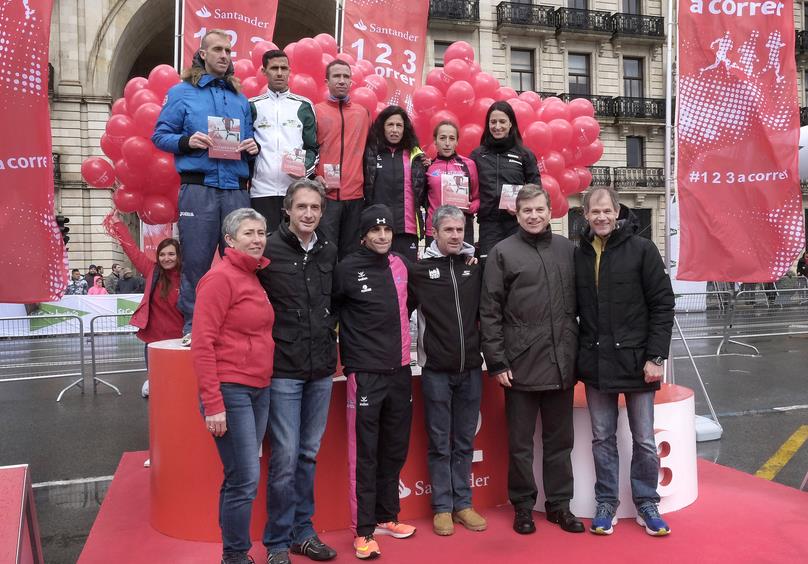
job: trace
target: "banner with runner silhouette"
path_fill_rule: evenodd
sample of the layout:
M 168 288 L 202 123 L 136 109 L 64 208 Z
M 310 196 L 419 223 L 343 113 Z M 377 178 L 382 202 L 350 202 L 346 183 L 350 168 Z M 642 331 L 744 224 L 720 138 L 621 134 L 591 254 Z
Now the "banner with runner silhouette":
M 376 73 L 387 80 L 388 90 L 387 100 L 378 100 L 385 105 L 394 104 L 402 107 L 412 116 L 412 92 L 422 84 L 429 6 L 429 0 L 417 0 L 410 2 L 387 0 L 346 0 L 344 6 L 344 28 L 342 40 L 342 50 L 354 56 L 356 60 L 367 59 L 373 64 Z
M 194 55 L 200 46 L 201 39 L 209 30 L 218 29 L 226 31 L 231 38 L 232 60 L 247 58 L 255 43 L 262 41 L 271 41 L 273 37 L 278 5 L 278 0 L 186 0 L 184 4 L 183 20 L 183 54 L 181 64 L 182 69 L 189 66 Z
M 799 111 L 797 97 L 793 3 L 701 0 L 685 0 L 679 3 L 678 49 L 679 55 L 677 155 L 681 240 L 678 278 L 682 280 L 756 282 L 777 280 L 786 274 L 806 240 L 798 170 Z
M 68 284 L 67 261 L 61 235 L 55 219 L 53 165 L 48 96 L 48 51 L 52 3 L 47 0 L 6 0 L 0 6 L 0 113 L 4 142 L 0 150 L 0 266 L 0 302 L 29 303 L 58 299 Z

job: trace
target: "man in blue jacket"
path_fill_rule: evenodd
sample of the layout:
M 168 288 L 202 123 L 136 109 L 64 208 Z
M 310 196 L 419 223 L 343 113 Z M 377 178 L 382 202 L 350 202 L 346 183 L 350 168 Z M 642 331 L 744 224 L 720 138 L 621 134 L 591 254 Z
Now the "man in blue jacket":
M 221 221 L 233 210 L 251 205 L 248 191 L 249 163 L 260 150 L 253 138 L 252 117 L 247 99 L 240 93 L 238 80 L 233 76 L 230 39 L 223 30 L 210 30 L 204 37 L 191 66 L 182 73 L 183 81 L 169 90 L 166 101 L 155 128 L 152 140 L 158 149 L 175 154 L 175 164 L 181 178 L 181 187 L 178 204 L 179 216 L 178 227 L 183 259 L 178 306 L 185 318 L 183 343 L 189 343 L 197 283 L 210 267 L 217 244 L 222 252 L 225 247 L 221 233 Z M 228 121 L 231 130 L 237 130 L 240 137 L 236 153 L 229 157 L 217 158 L 210 156 L 209 151 L 215 145 L 208 129 L 210 117 Z

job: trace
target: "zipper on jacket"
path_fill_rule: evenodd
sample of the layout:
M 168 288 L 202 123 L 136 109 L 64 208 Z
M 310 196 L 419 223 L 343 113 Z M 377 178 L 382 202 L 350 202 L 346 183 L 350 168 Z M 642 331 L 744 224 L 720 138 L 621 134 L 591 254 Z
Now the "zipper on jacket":
M 459 331 L 460 345 L 460 354 L 461 360 L 459 373 L 464 372 L 465 364 L 465 348 L 462 315 L 459 299 L 459 293 L 457 281 L 454 269 L 454 263 L 455 257 L 450 257 L 449 264 L 450 275 L 453 286 Z
M 336 200 L 341 200 L 342 182 L 343 163 L 344 149 L 344 143 L 345 123 L 343 111 L 343 100 L 339 100 L 338 104 L 341 120 L 340 150 L 340 157 L 339 161 L 340 169 L 340 187 L 337 193 Z

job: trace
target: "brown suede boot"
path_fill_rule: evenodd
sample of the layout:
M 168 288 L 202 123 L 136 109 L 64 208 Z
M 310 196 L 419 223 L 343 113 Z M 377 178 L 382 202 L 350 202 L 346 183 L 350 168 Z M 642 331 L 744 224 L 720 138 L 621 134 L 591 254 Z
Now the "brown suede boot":
M 460 523 L 468 529 L 472 531 L 484 531 L 487 527 L 487 523 L 485 519 L 471 507 L 460 510 L 452 515 L 454 523 Z
M 454 528 L 451 514 L 447 512 L 442 512 L 440 513 L 436 513 L 433 518 L 433 530 L 437 535 L 444 536 L 448 536 L 454 534 Z

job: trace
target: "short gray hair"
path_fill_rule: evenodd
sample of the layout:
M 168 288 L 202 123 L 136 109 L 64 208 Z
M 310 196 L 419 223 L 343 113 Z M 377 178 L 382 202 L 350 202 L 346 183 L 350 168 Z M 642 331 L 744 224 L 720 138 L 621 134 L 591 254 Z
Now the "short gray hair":
M 254 209 L 245 207 L 234 210 L 227 215 L 223 221 L 222 226 L 222 232 L 223 236 L 229 235 L 233 238 L 235 238 L 239 227 L 244 220 L 255 220 L 263 223 L 266 228 L 266 221 L 265 217 Z
M 545 198 L 548 209 L 551 209 L 551 201 L 548 192 L 541 186 L 537 184 L 525 184 L 519 191 L 516 197 L 515 204 L 516 210 L 519 211 L 522 201 L 530 200 L 543 195 Z
M 465 222 L 465 215 L 461 209 L 452 205 L 440 205 L 435 211 L 432 218 L 432 226 L 434 230 L 438 230 L 441 222 L 445 219 L 458 219 Z
M 609 186 L 597 186 L 599 187 L 594 187 L 584 194 L 582 201 L 582 205 L 584 212 L 588 212 L 590 208 L 591 200 L 595 194 L 601 191 L 605 191 L 610 198 L 615 211 L 618 212 L 620 211 L 619 197 L 616 191 Z
M 292 207 L 294 196 L 300 189 L 309 189 L 318 193 L 321 199 L 321 207 L 324 211 L 326 204 L 326 195 L 324 189 L 320 183 L 309 179 L 301 179 L 290 183 L 283 201 L 283 206 L 285 210 L 290 211 Z

